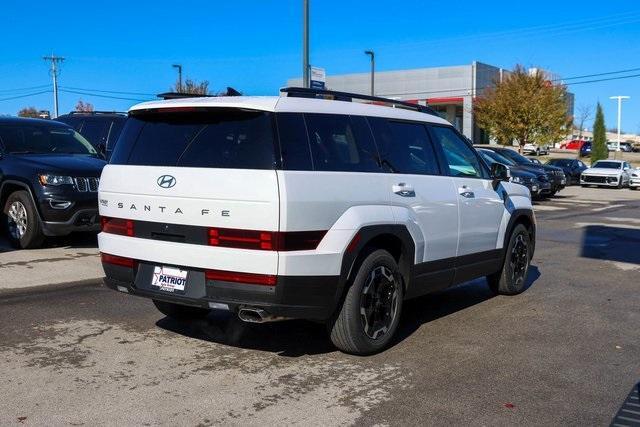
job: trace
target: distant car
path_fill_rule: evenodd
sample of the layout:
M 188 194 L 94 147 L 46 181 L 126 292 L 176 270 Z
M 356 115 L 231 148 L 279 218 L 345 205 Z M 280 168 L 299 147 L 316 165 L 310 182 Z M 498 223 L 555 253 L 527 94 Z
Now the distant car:
M 592 147 L 592 143 L 589 141 L 588 141 L 583 144 L 582 145 L 579 152 L 581 157 L 588 157 L 591 155 Z
M 509 167 L 511 174 L 511 182 L 517 183 L 527 187 L 534 198 L 539 196 L 542 190 L 549 190 L 551 184 L 547 181 L 542 184 L 537 178 L 536 174 L 519 167 L 515 163 L 510 160 L 491 150 L 480 148 L 476 149 L 486 163 L 491 167 L 492 167 L 494 163 L 500 163 Z
M 539 156 L 548 154 L 549 152 L 548 146 L 538 145 L 539 144 L 528 143 L 530 144 L 525 144 L 523 147 L 523 153 L 528 154 Z
M 127 117 L 125 113 L 113 112 L 96 111 L 92 112 L 72 112 L 58 117 L 56 120 L 67 124 L 72 127 L 93 145 L 108 160 L 112 153 L 116 142 L 121 132 Z
M 575 140 L 571 140 L 564 143 L 560 146 L 561 149 L 574 150 L 580 150 L 586 141 L 577 139 Z
M 98 188 L 101 172 L 106 163 L 94 147 L 78 133 L 65 124 L 49 120 L 18 118 L 0 118 L 0 205 L 3 209 L 2 221 L 10 242 L 14 247 L 23 249 L 40 247 L 46 236 L 63 236 L 75 231 L 98 231 L 100 227 L 98 219 Z
M 580 184 L 584 187 L 591 185 L 621 188 L 630 184 L 630 179 L 631 167 L 628 162 L 616 160 L 599 160 L 589 168 L 582 172 L 580 179 Z
M 567 178 L 567 185 L 575 184 L 576 185 L 580 184 L 580 174 L 589 167 L 585 163 L 578 159 L 550 159 L 546 164 L 562 168 Z
M 629 184 L 629 188 L 632 189 L 636 190 L 640 188 L 640 167 L 639 167 L 629 171 L 630 179 Z
M 563 189 L 566 185 L 566 178 L 561 168 L 549 165 L 540 165 L 532 162 L 527 158 L 521 155 L 517 152 L 511 149 L 505 147 L 493 145 L 488 145 L 478 146 L 477 144 L 476 148 L 485 148 L 493 151 L 507 158 L 519 166 L 527 170 L 538 174 L 538 179 L 541 180 L 540 175 L 545 175 L 547 180 L 551 185 L 549 190 L 542 191 L 540 195 L 547 196 L 553 196 L 559 191 Z

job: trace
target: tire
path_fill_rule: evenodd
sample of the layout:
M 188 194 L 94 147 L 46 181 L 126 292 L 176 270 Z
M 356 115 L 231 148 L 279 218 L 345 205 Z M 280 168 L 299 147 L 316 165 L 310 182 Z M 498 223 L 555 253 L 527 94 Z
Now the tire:
M 537 148 L 535 154 L 538 158 L 541 154 L 539 147 L 538 150 Z
M 397 263 L 390 253 L 384 250 L 376 250 L 367 256 L 361 264 L 353 281 L 344 298 L 342 306 L 336 316 L 335 320 L 329 324 L 329 331 L 331 340 L 335 346 L 343 352 L 358 355 L 364 355 L 376 353 L 386 348 L 391 341 L 398 327 L 401 313 L 404 295 L 403 281 Z
M 556 195 L 557 194 L 557 190 L 556 190 L 549 192 L 547 195 L 547 197 L 552 197 Z
M 210 312 L 210 310 L 198 307 L 195 307 L 177 304 L 156 300 L 154 298 L 153 302 L 157 309 L 166 316 L 176 320 L 188 320 L 201 319 L 207 316 Z
M 531 259 L 531 237 L 528 231 L 524 225 L 518 224 L 512 232 L 505 253 L 502 270 L 486 277 L 489 287 L 493 293 L 505 295 L 515 295 L 523 292 L 526 288 L 526 280 Z M 511 263 L 513 261 L 517 262 L 515 266 Z M 519 245 L 524 244 L 524 248 Z M 517 266 L 517 270 L 513 269 Z
M 3 225 L 10 243 L 14 248 L 21 249 L 31 249 L 41 247 L 45 239 L 39 215 L 28 192 L 21 189 L 10 194 L 5 204 L 3 211 L 5 215 L 3 219 Z

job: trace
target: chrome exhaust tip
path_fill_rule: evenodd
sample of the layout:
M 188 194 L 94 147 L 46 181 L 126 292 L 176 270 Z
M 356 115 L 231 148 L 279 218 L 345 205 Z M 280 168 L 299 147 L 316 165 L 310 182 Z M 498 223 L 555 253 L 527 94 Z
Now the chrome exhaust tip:
M 244 307 L 239 309 L 238 314 L 239 319 L 245 322 L 250 323 L 263 323 L 283 320 L 287 319 L 283 317 L 274 316 L 270 314 L 264 310 L 259 308 L 249 307 Z

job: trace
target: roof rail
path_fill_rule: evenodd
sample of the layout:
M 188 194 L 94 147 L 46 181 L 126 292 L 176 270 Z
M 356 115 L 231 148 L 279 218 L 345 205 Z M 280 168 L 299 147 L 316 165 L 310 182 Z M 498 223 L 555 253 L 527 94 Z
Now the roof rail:
M 288 97 L 316 98 L 351 102 L 355 99 L 388 105 L 396 107 L 438 116 L 436 112 L 428 106 L 387 98 L 344 92 L 320 89 L 295 87 L 285 87 L 279 91 L 286 93 Z

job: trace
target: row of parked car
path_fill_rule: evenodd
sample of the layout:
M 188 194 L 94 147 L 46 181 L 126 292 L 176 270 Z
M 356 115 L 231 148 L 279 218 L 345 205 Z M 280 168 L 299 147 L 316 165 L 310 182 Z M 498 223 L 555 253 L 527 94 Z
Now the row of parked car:
M 40 246 L 46 237 L 66 235 L 76 231 L 94 232 L 100 230 L 97 194 L 101 171 L 109 159 L 127 118 L 126 114 L 111 112 L 93 112 L 89 113 L 72 113 L 61 116 L 55 121 L 34 119 L 0 118 L 0 205 L 6 217 L 2 222 L 4 230 L 13 246 L 20 248 L 32 248 Z M 489 166 L 499 163 L 510 167 L 512 181 L 526 186 L 536 200 L 551 197 L 568 185 L 596 185 L 637 188 L 640 184 L 640 171 L 632 169 L 627 162 L 606 161 L 596 162 L 591 169 L 579 159 L 553 159 L 543 164 L 537 159 L 524 157 L 513 149 L 492 145 L 478 145 L 476 150 Z

